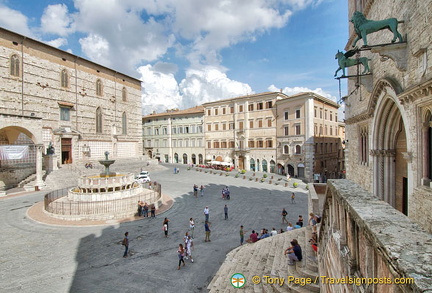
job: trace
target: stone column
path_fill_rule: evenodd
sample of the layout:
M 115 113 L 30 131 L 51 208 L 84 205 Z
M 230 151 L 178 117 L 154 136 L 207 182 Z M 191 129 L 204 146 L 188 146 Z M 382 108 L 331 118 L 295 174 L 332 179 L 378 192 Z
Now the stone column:
M 44 147 L 43 144 L 39 144 L 35 146 L 37 151 L 36 156 L 36 178 L 35 189 L 42 189 L 45 185 L 42 179 L 42 161 L 43 157 L 42 156 L 42 152 Z
M 423 156 L 422 169 L 422 178 L 421 180 L 423 185 L 429 186 L 431 174 L 429 174 L 429 166 L 430 162 L 429 153 L 429 145 L 430 141 L 429 134 L 430 122 L 426 122 L 423 126 L 422 133 Z

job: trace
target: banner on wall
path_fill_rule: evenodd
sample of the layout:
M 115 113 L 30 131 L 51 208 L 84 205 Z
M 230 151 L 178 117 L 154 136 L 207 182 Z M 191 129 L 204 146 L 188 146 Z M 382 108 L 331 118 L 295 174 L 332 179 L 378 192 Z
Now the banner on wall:
M 1 145 L 0 148 L 0 159 L 3 160 L 10 160 L 27 159 L 29 156 L 29 146 L 27 145 L 23 146 L 19 145 Z

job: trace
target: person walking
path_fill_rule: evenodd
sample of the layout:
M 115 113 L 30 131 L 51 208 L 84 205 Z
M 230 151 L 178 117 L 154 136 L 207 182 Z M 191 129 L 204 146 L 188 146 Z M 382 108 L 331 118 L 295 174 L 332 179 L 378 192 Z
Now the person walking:
M 205 220 L 207 223 L 209 220 L 209 209 L 207 205 L 204 210 Z
M 143 209 L 143 207 L 142 202 L 138 200 L 138 207 L 137 205 L 138 216 L 141 217 Z
M 170 220 L 169 219 L 165 217 L 164 221 L 163 222 L 163 229 L 166 239 L 168 236 L 168 224 Z
M 197 198 L 198 194 L 198 186 L 195 184 L 194 183 L 193 189 L 194 197 Z
M 200 187 L 200 194 L 202 198 L 204 194 L 204 187 L 202 184 Z
M 180 270 L 180 266 L 182 262 L 184 267 L 185 265 L 184 259 L 185 251 L 183 245 L 184 244 L 179 244 L 178 250 L 177 251 L 179 259 L 178 270 Z
M 296 193 L 292 192 L 291 197 L 291 203 L 294 204 L 295 202 L 295 194 Z
M 149 207 L 146 201 L 143 207 L 143 217 L 148 217 Z
M 128 255 L 128 251 L 129 243 L 128 234 L 130 233 L 126 232 L 124 235 L 124 238 L 122 242 L 122 245 L 125 246 L 125 249 L 123 257 L 126 258 Z
M 195 224 L 193 218 L 190 218 L 189 224 L 191 233 L 191 237 L 193 238 L 194 234 L 194 230 Z
M 281 214 L 282 216 L 282 223 L 286 222 L 288 225 L 288 222 L 286 218 L 287 214 L 288 214 L 285 208 L 283 208 L 283 210 Z
M 224 210 L 225 220 L 228 220 L 228 208 L 226 204 L 224 207 Z
M 210 238 L 211 231 L 210 229 L 210 225 L 208 221 L 205 221 L 205 242 L 209 242 L 211 241 Z
M 185 242 L 186 254 L 186 259 L 190 258 L 191 262 L 193 263 L 194 261 L 192 257 L 193 240 L 191 236 L 189 235 L 186 240 Z

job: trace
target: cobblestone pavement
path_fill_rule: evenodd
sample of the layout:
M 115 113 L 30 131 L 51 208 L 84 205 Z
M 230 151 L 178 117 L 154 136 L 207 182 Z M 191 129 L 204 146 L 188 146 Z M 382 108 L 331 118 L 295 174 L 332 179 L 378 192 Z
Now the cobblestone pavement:
M 174 165 L 167 165 L 167 170 L 151 172 L 151 178 L 162 184 L 162 192 L 171 196 L 174 200 L 174 207 L 153 219 L 145 219 L 124 223 L 115 223 L 106 226 L 66 227 L 41 224 L 29 219 L 26 213 L 30 206 L 43 200 L 44 191 L 0 198 L 0 232 L 2 236 L 2 248 L 0 252 L 0 287 L 3 292 L 166 292 L 207 292 L 206 287 L 224 260 L 226 253 L 239 245 L 239 226 L 243 224 L 248 236 L 252 229 L 272 228 L 281 229 L 287 226 L 281 223 L 281 211 L 284 206 L 288 210 L 288 221 L 294 222 L 301 213 L 307 222 L 307 194 L 302 182 L 297 189 L 272 184 L 249 181 L 251 174 L 247 174 L 246 179 L 222 176 L 192 170 L 187 171 L 185 165 L 180 165 L 180 174 L 173 174 Z M 189 226 L 189 217 L 196 219 L 194 258 L 195 262 L 186 261 L 186 266 L 177 271 L 177 248 Z M 211 242 L 204 242 L 204 217 L 203 210 L 206 205 L 210 208 Z M 130 257 L 123 258 L 123 247 L 121 241 L 125 231 L 129 231 L 130 247 Z M 193 184 L 205 186 L 204 197 L 194 198 L 192 188 Z M 163 237 L 162 224 L 164 216 L 169 218 L 169 238 Z M 231 200 L 222 200 L 221 191 L 224 186 L 229 186 L 231 191 Z M 226 203 L 229 209 L 229 220 L 224 220 L 223 208 Z M 296 204 L 291 204 L 291 191 L 296 192 Z

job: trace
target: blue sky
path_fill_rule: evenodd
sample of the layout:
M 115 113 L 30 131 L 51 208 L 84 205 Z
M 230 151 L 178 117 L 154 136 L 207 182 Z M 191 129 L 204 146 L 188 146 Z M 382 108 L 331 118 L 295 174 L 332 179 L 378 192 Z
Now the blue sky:
M 207 102 L 248 94 L 282 89 L 288 95 L 304 91 L 313 91 L 334 100 L 339 99 L 338 82 L 332 77 L 338 66 L 334 57 L 336 52 L 344 48 L 348 38 L 348 28 L 347 1 L 339 0 L 147 0 L 70 0 L 66 1 L 44 0 L 0 0 L 0 26 L 46 43 L 142 80 L 143 113 L 158 112 L 173 108 L 183 109 Z

